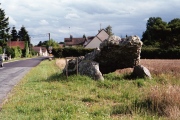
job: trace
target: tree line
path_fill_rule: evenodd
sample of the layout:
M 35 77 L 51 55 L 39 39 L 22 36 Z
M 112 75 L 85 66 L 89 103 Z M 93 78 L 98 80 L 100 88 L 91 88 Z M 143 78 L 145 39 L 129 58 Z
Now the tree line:
M 15 27 L 14 25 L 12 28 L 12 30 L 9 26 L 9 17 L 6 17 L 5 11 L 1 8 L 0 9 L 0 53 L 4 53 L 4 49 L 5 49 L 7 54 L 10 54 L 14 56 L 18 56 L 13 54 L 18 52 L 16 51 L 20 51 L 18 54 L 19 57 L 22 53 L 22 56 L 27 57 L 28 57 L 31 52 L 32 54 L 32 45 L 30 41 L 30 37 L 28 33 L 28 32 L 24 26 L 22 26 L 18 32 Z M 7 44 L 8 41 L 25 41 L 25 47 L 21 52 L 20 49 L 21 48 L 16 47 L 18 48 L 9 48 L 9 46 Z M 1 6 L 1 2 L 0 4 Z
M 180 48 L 180 18 L 175 18 L 169 22 L 168 23 L 162 20 L 162 18 L 158 17 L 150 17 L 147 22 L 146 26 L 146 30 L 144 33 L 143 31 L 142 40 L 145 46 L 150 46 L 158 48 L 165 49 Z

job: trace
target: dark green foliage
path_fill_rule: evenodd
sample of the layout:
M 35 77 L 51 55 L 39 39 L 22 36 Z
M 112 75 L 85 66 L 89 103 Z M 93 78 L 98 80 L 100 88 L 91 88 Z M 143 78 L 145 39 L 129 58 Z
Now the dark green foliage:
M 8 27 L 9 23 L 8 20 L 9 22 L 9 18 L 7 17 L 6 16 L 5 12 L 3 12 L 5 11 L 0 8 L 0 46 L 5 47 L 6 45 L 7 40 L 11 37 L 10 36 L 8 33 L 10 28 Z
M 111 35 L 115 35 L 112 33 L 112 27 L 110 25 L 106 27 L 105 30 L 107 33 L 107 34 L 111 36 Z
M 0 54 L 4 53 L 3 52 L 3 50 L 1 46 L 0 48 Z
M 22 55 L 22 51 L 20 47 L 13 47 L 11 48 L 9 47 L 4 48 L 6 49 L 6 52 L 7 56 L 11 56 L 11 58 L 15 58 L 23 56 Z
M 180 49 L 176 48 L 165 49 L 157 48 L 142 48 L 141 53 L 141 59 L 180 59 Z
M 75 57 L 84 56 L 84 55 L 93 51 L 93 49 L 88 49 L 80 48 L 70 47 L 64 48 L 56 47 L 52 49 L 52 55 L 53 53 L 54 57 L 58 58 L 63 57 Z
M 11 41 L 16 41 L 18 39 L 18 35 L 17 31 L 15 27 L 13 27 L 11 31 L 11 38 L 12 36 Z
M 55 56 L 53 57 L 60 58 L 62 57 L 62 54 L 63 48 L 57 47 L 52 49 L 52 54 Z
M 146 30 L 144 33 L 143 31 L 142 40 L 145 46 L 161 47 L 159 48 L 163 49 L 167 49 L 176 47 L 176 48 L 180 46 L 180 19 L 178 18 L 176 18 L 172 20 L 168 23 L 164 22 L 160 17 L 150 17 L 148 21 L 147 22 Z

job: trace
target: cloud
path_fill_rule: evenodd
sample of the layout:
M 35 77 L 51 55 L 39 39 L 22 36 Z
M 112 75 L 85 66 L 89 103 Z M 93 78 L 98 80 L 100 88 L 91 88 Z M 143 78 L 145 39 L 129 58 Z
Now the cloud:
M 51 38 L 58 41 L 62 41 L 71 34 L 75 37 L 82 37 L 83 33 L 87 36 L 91 36 L 96 35 L 100 27 L 101 22 L 101 28 L 105 28 L 109 25 L 113 26 L 112 27 L 113 33 L 120 36 L 131 35 L 137 35 L 141 37 L 146 28 L 146 23 L 149 17 L 161 17 L 164 21 L 168 22 L 175 18 L 179 18 L 180 14 L 178 10 L 180 7 L 180 1 L 178 0 L 132 0 L 86 0 L 55 0 L 51 1 L 47 0 L 12 0 L 14 1 L 6 0 L 1 0 L 1 6 L 4 10 L 9 19 L 10 26 L 15 25 L 18 31 L 23 24 L 25 26 L 29 34 L 42 34 L 51 33 Z M 48 39 L 42 37 L 37 40 L 41 39 L 41 41 Z
M 29 22 L 31 21 L 28 19 L 24 19 L 24 21 Z
M 45 20 L 40 20 L 39 24 L 42 25 L 48 25 L 49 23 Z
M 65 17 L 65 19 L 71 19 L 69 20 L 73 19 L 77 19 L 80 18 L 77 14 L 73 13 L 69 13 L 71 14 L 67 14 Z
M 10 16 L 6 16 L 9 17 L 9 23 L 13 25 L 16 25 L 17 23 L 15 19 L 14 21 L 14 18 Z

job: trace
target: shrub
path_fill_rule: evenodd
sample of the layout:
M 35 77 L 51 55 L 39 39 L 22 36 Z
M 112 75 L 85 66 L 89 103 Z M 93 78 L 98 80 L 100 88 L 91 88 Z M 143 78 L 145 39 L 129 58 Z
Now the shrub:
M 0 54 L 4 53 L 3 52 L 2 47 L 0 47 Z
M 22 51 L 20 47 L 15 47 L 11 48 L 11 57 L 14 58 L 21 57 L 22 55 Z

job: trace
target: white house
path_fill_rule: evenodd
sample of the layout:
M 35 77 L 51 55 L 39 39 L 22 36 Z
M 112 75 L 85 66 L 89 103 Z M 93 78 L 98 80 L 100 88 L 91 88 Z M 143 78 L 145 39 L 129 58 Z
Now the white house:
M 49 55 L 47 50 L 46 47 L 33 47 L 33 50 L 37 52 L 38 54 L 38 56 L 48 56 Z
M 105 30 L 103 29 L 101 29 L 98 34 L 94 37 L 87 38 L 89 39 L 84 43 L 84 47 L 87 48 L 99 48 L 100 43 L 101 43 L 106 39 L 109 37 L 109 36 Z

